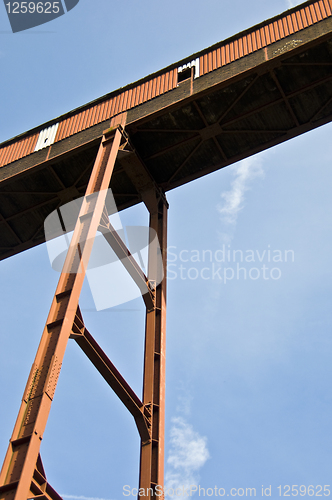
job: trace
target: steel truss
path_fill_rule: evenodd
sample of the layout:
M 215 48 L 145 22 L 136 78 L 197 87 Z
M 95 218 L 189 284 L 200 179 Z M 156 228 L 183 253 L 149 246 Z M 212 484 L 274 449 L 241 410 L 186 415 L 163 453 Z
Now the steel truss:
M 167 202 L 163 194 L 155 184 L 136 155 L 122 126 L 118 125 L 104 133 L 94 165 L 66 259 L 55 293 L 37 353 L 28 380 L 17 419 L 0 476 L 0 500 L 63 500 L 47 481 L 39 451 L 59 376 L 68 338 L 74 339 L 134 417 L 141 440 L 141 450 L 139 488 L 144 488 L 145 498 L 149 500 L 156 496 L 155 487 L 164 485 L 164 426 L 165 404 L 165 341 L 166 295 Z M 143 380 L 143 397 L 141 401 L 85 327 L 79 305 L 79 299 L 95 236 L 99 229 L 140 289 L 146 308 L 145 346 Z M 150 214 L 150 228 L 156 230 L 162 255 L 163 277 L 160 285 L 149 281 L 109 222 L 105 200 L 117 157 L 138 190 Z M 149 244 L 149 271 L 157 271 L 158 262 L 156 245 Z

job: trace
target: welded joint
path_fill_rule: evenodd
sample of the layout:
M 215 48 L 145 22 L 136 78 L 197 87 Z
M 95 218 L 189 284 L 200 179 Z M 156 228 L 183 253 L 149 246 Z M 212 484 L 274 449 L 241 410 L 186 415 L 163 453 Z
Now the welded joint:
M 143 411 L 147 418 L 151 421 L 152 417 L 152 403 L 150 402 L 148 403 L 146 403 L 143 407 Z
M 152 416 L 145 404 L 140 409 L 139 407 L 140 412 L 138 414 L 134 415 L 134 419 L 141 439 L 142 445 L 146 445 L 152 443 Z
M 120 144 L 119 148 L 119 152 L 125 152 L 129 153 L 133 152 L 134 149 L 130 142 L 129 136 L 125 130 L 123 129 L 121 133 L 122 133 L 122 138 L 123 142 Z
M 119 148 L 121 150 L 129 144 L 131 148 L 128 134 L 127 133 L 124 129 L 124 127 L 120 124 L 115 125 L 117 126 L 111 127 L 109 128 L 104 131 L 103 130 L 103 135 L 102 144 L 104 145 L 114 138 L 114 134 L 115 136 L 116 131 L 119 131 L 122 137 L 121 140 Z
M 152 185 L 154 186 L 140 192 L 142 199 L 146 206 L 150 214 L 156 213 L 160 213 L 159 205 L 161 201 L 165 205 L 168 210 L 169 205 L 164 192 L 156 185 Z
M 82 338 L 84 335 L 85 326 L 84 325 L 80 320 L 76 314 L 72 327 L 72 330 L 70 335 L 69 338 L 72 339 Z
M 0 494 L 4 494 L 11 491 L 16 491 L 16 489 L 19 483 L 19 481 L 13 481 L 15 482 L 8 483 L 1 486 L 0 487 Z
M 152 301 L 152 306 L 148 306 L 148 305 L 147 301 L 145 301 L 147 312 L 150 312 L 156 309 L 156 288 L 157 288 L 155 280 L 149 280 L 147 282 L 146 281 L 149 292 L 149 295 Z M 144 299 L 144 298 L 146 294 L 143 297 L 143 301 Z
M 150 290 L 153 294 L 155 294 L 156 286 L 157 286 L 156 284 L 156 280 L 149 280 L 147 283 Z
M 151 204 L 151 200 L 150 195 L 151 191 L 156 193 L 156 200 L 158 205 L 160 199 L 162 199 L 164 204 L 169 207 L 165 194 L 153 178 L 143 162 L 135 148 L 131 142 L 128 133 L 121 126 L 121 133 L 125 141 L 125 147 L 128 146 L 130 150 L 126 150 L 120 146 L 119 150 L 121 158 L 121 152 L 127 153 L 131 153 L 135 155 L 144 169 L 146 174 L 148 178 L 148 183 L 146 189 L 140 189 L 139 192 L 141 196 L 142 200 L 146 205 L 150 213 L 152 213 L 154 209 L 153 208 L 154 203 Z
M 140 425 L 136 422 L 142 442 L 143 447 L 144 446 L 151 443 L 152 441 L 152 403 L 151 404 L 150 402 L 142 406 L 141 410 L 143 418 L 144 426 L 144 432 L 142 432 L 142 429 Z

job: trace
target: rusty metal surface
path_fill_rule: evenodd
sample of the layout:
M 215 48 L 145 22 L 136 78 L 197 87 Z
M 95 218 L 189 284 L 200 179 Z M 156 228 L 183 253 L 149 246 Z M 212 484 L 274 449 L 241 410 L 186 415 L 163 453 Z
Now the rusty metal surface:
M 74 134 L 106 120 L 127 110 L 143 103 L 176 87 L 177 83 L 177 71 L 174 69 L 163 74 L 118 94 L 100 103 L 86 109 L 60 122 L 59 129 L 55 141 L 59 141 Z
M 163 253 L 166 253 L 166 203 L 160 194 L 161 190 L 167 190 L 332 120 L 332 39 L 324 34 L 316 45 L 310 39 L 307 44 L 285 53 L 279 41 L 305 28 L 309 29 L 331 16 L 331 0 L 313 1 L 225 43 L 204 52 L 200 62 L 201 74 L 209 75 L 210 88 L 200 88 L 200 78 L 181 83 L 182 98 L 168 106 L 161 106 L 128 123 L 127 130 L 142 161 L 140 173 L 134 159 L 113 161 L 114 170 L 112 190 L 124 204 L 145 201 L 151 214 L 150 224 L 157 232 Z M 26 498 L 26 491 L 37 495 L 40 482 L 46 481 L 39 459 L 39 446 L 55 389 L 64 351 L 75 318 L 82 276 L 74 284 L 61 278 L 27 387 L 0 479 L 0 499 Z M 145 419 L 138 426 L 142 437 L 141 452 L 140 486 L 147 489 L 163 484 L 165 377 L 165 346 L 166 280 L 156 287 L 155 302 L 147 302 L 143 401 L 139 401 L 89 337 L 88 343 L 75 332 L 96 365 L 124 398 L 135 414 L 142 403 Z M 39 240 L 26 233 L 28 228 L 36 238 L 46 211 L 80 195 L 89 180 L 96 149 L 92 143 L 89 148 L 53 157 L 49 163 L 45 158 L 46 169 L 41 168 L 2 187 L 5 215 L 0 215 L 4 256 Z M 160 75 L 74 113 L 60 121 L 55 143 L 86 130 L 111 117 L 121 117 L 119 123 L 128 116 L 125 112 L 145 103 L 175 87 L 177 74 L 176 67 L 168 72 L 171 76 Z M 3 146 L 1 162 L 28 155 L 31 147 L 35 148 L 40 131 Z M 255 61 L 249 69 L 243 65 L 235 76 L 222 80 L 223 67 L 264 50 L 264 57 Z M 279 50 L 282 57 L 275 64 L 270 61 L 277 58 L 272 50 Z M 35 227 L 26 221 L 31 213 L 36 220 Z M 58 498 L 50 486 L 48 498 Z M 103 187 L 96 183 L 93 191 Z M 19 197 L 21 206 L 14 203 Z
M 155 491 L 156 485 L 164 487 L 164 450 L 165 432 L 164 428 L 165 418 L 165 367 L 166 345 L 166 278 L 156 287 L 156 298 L 155 307 L 151 310 L 147 310 L 146 315 L 145 347 L 144 358 L 143 403 L 151 411 L 151 426 L 152 438 L 149 442 L 141 443 L 139 487 L 144 489 L 149 499 L 159 495 L 152 495 L 150 491 Z M 163 265 L 166 266 L 167 232 L 167 207 L 163 200 L 155 200 L 155 208 L 150 213 L 150 225 L 157 233 L 163 258 Z M 150 247 L 149 252 L 149 266 L 155 266 L 157 257 L 152 253 L 156 250 Z M 166 276 L 166 267 L 163 274 Z
M 30 154 L 34 151 L 38 140 L 39 132 L 33 134 L 13 142 L 0 148 L 0 167 L 1 167 L 12 162 Z
M 83 110 L 76 113 L 69 117 L 59 121 L 59 125 L 54 142 L 60 141 L 94 125 L 105 121 L 125 111 L 175 88 L 177 84 L 177 69 L 172 69 L 161 75 L 157 76 L 123 92 L 115 93 L 114 97 L 109 98 L 95 105 L 89 105 Z M 0 147 L 0 168 L 34 152 L 40 131 L 38 131 L 29 136 L 4 146 Z
M 107 230 L 104 236 L 114 231 L 109 222 L 105 204 L 107 190 L 119 150 L 128 145 L 128 138 L 121 126 L 106 132 L 100 145 L 72 238 L 35 359 L 31 369 L 16 423 L 0 475 L 0 500 L 20 500 L 39 497 L 51 500 L 62 499 L 47 482 L 39 451 L 59 376 L 68 339 L 74 338 L 100 373 L 134 417 L 141 439 L 140 487 L 146 488 L 148 500 L 155 497 L 155 488 L 164 484 L 165 377 L 166 319 L 166 262 L 167 240 L 167 201 L 143 165 L 139 163 L 136 174 L 130 173 L 137 190 L 143 189 L 142 197 L 150 213 L 150 227 L 158 235 L 159 244 L 154 237 L 149 244 L 149 272 L 157 281 L 149 282 L 138 267 L 131 259 L 129 264 L 123 264 L 135 282 L 139 283 L 143 297 L 148 295 L 149 300 L 145 300 L 146 314 L 145 346 L 143 380 L 143 401 L 140 400 L 85 327 L 78 303 L 94 238 L 98 229 L 102 226 Z M 131 256 L 118 236 L 107 240 L 119 258 Z M 162 261 L 157 257 L 161 249 Z M 164 278 L 159 283 L 158 274 Z M 130 171 L 130 165 L 125 167 Z
M 142 201 L 141 190 L 136 187 L 137 179 L 133 173 L 142 163 L 155 185 L 164 192 L 320 126 L 332 120 L 332 15 L 304 29 L 299 37 L 292 35 L 271 44 L 200 77 L 184 80 L 175 89 L 112 117 L 109 121 L 94 125 L 0 169 L 0 235 L 0 260 L 44 242 L 43 223 L 50 212 L 67 202 L 84 195 L 102 133 L 106 127 L 126 124 L 126 130 L 136 152 L 127 160 L 117 158 L 110 186 L 119 211 Z M 146 99 L 157 89 L 152 86 L 146 90 Z M 118 106 L 125 105 L 134 89 L 130 88 L 127 97 Z M 21 137 L 23 143 L 27 138 Z
M 332 15 L 332 0 L 319 0 L 304 6 L 299 6 L 289 14 L 286 13 L 278 18 L 262 25 L 258 28 L 232 40 L 206 53 L 200 57 L 200 74 L 202 75 L 217 69 L 269 45 L 298 32 Z
M 285 42 L 281 41 L 265 49 L 230 64 L 226 76 L 222 67 L 198 79 L 184 81 L 176 90 L 113 118 L 111 122 L 112 127 L 127 118 L 128 122 L 126 129 L 135 148 L 135 154 L 130 156 L 130 160 L 118 159 L 111 182 L 111 188 L 119 210 L 140 202 L 142 198 L 135 184 L 132 171 L 138 168 L 136 157 L 140 157 L 150 177 L 156 185 L 166 191 L 319 126 L 332 120 L 332 17 L 308 29 L 301 46 L 275 57 L 274 52 L 283 49 Z M 31 163 L 25 166 L 24 159 L 0 169 L 3 180 L 0 184 L 1 205 L 0 210 L 0 259 L 8 257 L 44 241 L 43 224 L 47 215 L 62 204 L 84 195 L 98 145 L 99 125 L 89 128 L 90 137 L 86 132 L 77 133 L 74 138 L 66 139 L 29 156 Z
M 159 72 L 133 84 L 122 90 L 116 91 L 111 94 L 70 113 L 66 117 L 58 119 L 59 125 L 54 142 L 58 142 L 135 107 L 176 88 L 178 84 L 178 67 L 185 65 L 197 57 L 200 63 L 199 75 L 201 76 L 231 63 L 298 32 L 327 18 L 332 15 L 332 0 L 309 0 L 309 1 L 255 27 L 188 58 Z M 18 139 L 9 144 L 5 143 L 0 149 L 0 167 L 15 161 L 34 152 L 39 132 L 45 129 L 44 125 L 23 139 Z
M 85 275 L 85 271 L 91 251 L 94 238 L 97 231 L 104 207 L 107 189 L 109 185 L 122 135 L 120 129 L 116 129 L 112 136 L 104 137 L 100 146 L 84 199 L 64 265 L 53 300 L 34 363 L 33 363 L 17 419 L 0 475 L 0 500 L 21 500 L 29 498 L 35 494 L 34 476 L 38 470 L 38 459 L 40 446 L 57 383 L 66 347 L 75 318 L 80 294 Z M 81 272 L 77 272 L 79 264 Z
M 127 130 L 135 147 L 149 171 L 158 184 L 166 191 L 273 146 L 330 121 L 332 117 L 332 39 L 330 38 L 315 46 L 299 47 L 290 53 L 282 53 L 278 62 L 268 50 L 262 62 L 248 71 L 239 72 L 236 77 L 214 85 L 212 77 L 223 79 L 223 67 L 208 76 L 211 82 L 210 90 L 200 93 L 194 93 L 181 105 L 128 124 Z M 283 48 L 283 42 L 279 42 L 278 50 Z M 199 80 L 194 82 L 194 87 L 201 84 Z

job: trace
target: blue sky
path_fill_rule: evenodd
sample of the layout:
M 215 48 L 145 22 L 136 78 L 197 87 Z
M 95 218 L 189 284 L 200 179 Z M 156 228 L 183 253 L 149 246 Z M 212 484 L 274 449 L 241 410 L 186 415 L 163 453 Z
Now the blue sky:
M 203 488 L 225 488 L 226 497 L 231 488 L 256 488 L 256 496 L 271 485 L 271 498 L 279 498 L 278 486 L 291 485 L 328 485 L 331 481 L 331 339 L 331 194 L 331 125 L 327 125 L 265 152 L 168 193 L 169 221 L 170 278 L 168 283 L 166 425 L 166 473 L 168 486 L 199 485 Z M 146 75 L 291 7 L 287 0 L 249 0 L 161 1 L 131 0 L 120 2 L 80 0 L 78 6 L 61 18 L 33 30 L 12 35 L 4 7 L 0 9 L 1 109 L 0 142 Z M 41 450 L 48 480 L 65 499 L 123 500 L 123 486 L 138 487 L 139 440 L 134 421 L 72 340 L 67 351 Z M 27 378 L 38 345 L 59 275 L 51 269 L 45 245 L 0 262 L 1 292 L 0 371 L 0 460 L 4 457 Z M 140 299 L 95 313 L 90 291 L 86 285 L 81 302 L 86 325 L 139 396 L 141 389 L 144 321 L 143 303 Z M 144 224 L 148 221 L 144 207 L 139 206 L 122 215 L 123 224 Z M 221 262 L 223 250 L 231 252 L 229 261 Z

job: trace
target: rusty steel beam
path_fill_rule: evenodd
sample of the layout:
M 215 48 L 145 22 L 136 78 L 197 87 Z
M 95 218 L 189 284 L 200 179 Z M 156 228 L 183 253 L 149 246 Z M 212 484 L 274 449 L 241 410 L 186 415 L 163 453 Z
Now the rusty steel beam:
M 110 222 L 107 213 L 104 212 L 99 229 L 102 234 L 113 250 L 133 280 L 140 290 L 147 308 L 151 310 L 154 306 L 154 295 L 149 283 L 148 279 L 143 272 Z
M 0 214 L 0 223 L 4 223 L 6 226 L 11 232 L 19 243 L 22 244 L 22 240 L 21 239 L 16 233 L 13 229 L 8 222 L 8 219 L 5 219 L 1 213 Z
M 150 225 L 157 233 L 162 255 L 164 278 L 156 288 L 156 296 L 155 307 L 151 310 L 146 312 L 146 324 L 143 383 L 143 401 L 144 405 L 151 408 L 152 418 L 152 440 L 147 443 L 141 443 L 140 467 L 140 480 L 139 487 L 144 489 L 145 498 L 149 500 L 156 497 L 156 486 L 164 488 L 164 439 L 165 403 L 165 361 L 166 339 L 166 262 L 167 240 L 167 205 L 164 199 L 157 199 L 154 191 L 148 202 L 150 214 Z M 157 250 L 152 244 L 149 248 L 149 274 L 154 274 L 158 265 Z M 154 209 L 152 209 L 153 197 L 155 198 Z
M 167 182 L 171 182 L 172 180 L 183 168 L 196 152 L 201 146 L 203 141 L 201 140 L 197 145 L 191 152 L 187 157 L 175 171 L 169 178 L 167 181 Z
M 150 241 L 148 261 L 148 276 L 156 276 L 163 271 L 163 279 L 155 288 L 155 299 L 152 310 L 146 305 L 145 344 L 144 355 L 143 388 L 143 401 L 144 407 L 150 410 L 152 418 L 151 423 L 151 431 L 152 439 L 147 442 L 141 441 L 139 488 L 143 488 L 144 498 L 150 500 L 156 497 L 155 490 L 156 486 L 164 487 L 165 396 L 165 365 L 166 343 L 166 289 L 167 231 L 167 217 L 168 203 L 164 193 L 154 180 L 144 164 L 140 159 L 137 152 L 133 151 L 120 156 L 119 160 L 129 178 L 139 193 L 149 212 L 150 218 L 149 227 L 156 232 L 162 256 L 162 270 L 158 269 L 161 260 L 157 258 L 158 249 L 155 243 Z
M 71 336 L 81 348 L 108 384 L 133 416 L 135 420 L 142 442 L 148 442 L 151 438 L 150 432 L 151 424 L 150 412 L 146 409 L 141 401 L 113 364 L 87 329 L 86 330 L 79 307 L 73 324 Z
M 274 69 L 269 72 L 277 87 L 279 91 L 279 92 L 284 100 L 286 106 L 294 122 L 296 127 L 299 127 L 300 125 L 299 121 L 295 114 L 293 109 L 290 104 L 289 100 L 286 95 L 282 86 L 278 79 L 277 75 L 276 75 Z
M 258 81 L 259 77 L 259 75 L 256 75 L 253 79 L 238 96 L 230 105 L 223 114 L 219 117 L 218 122 L 220 123 L 229 113 L 237 103 L 241 100 L 254 84 Z
M 184 145 L 200 137 L 199 132 L 197 129 L 196 134 L 197 135 L 192 135 L 192 136 L 186 139 L 184 139 L 175 144 L 166 147 L 161 150 L 157 153 L 156 153 L 144 158 L 145 161 L 150 160 L 156 158 L 162 154 L 166 152 L 171 151 L 175 149 L 180 145 Z M 158 130 L 158 132 L 162 132 L 162 130 Z
M 315 113 L 310 120 L 310 122 L 314 122 L 317 117 L 331 102 L 332 100 L 332 96 L 331 99 L 330 97 L 322 107 L 316 112 Z
M 52 198 L 46 201 L 41 202 L 37 204 L 32 207 L 22 210 L 6 218 L 3 222 L 9 221 L 16 218 L 18 216 L 20 216 L 27 213 L 32 210 L 32 211 L 36 209 L 44 206 L 55 201 L 59 201 L 59 197 L 58 196 L 54 196 L 54 198 Z
M 35 360 L 33 364 L 0 476 L 0 500 L 26 500 L 35 496 L 33 479 L 37 464 L 40 446 L 57 383 L 66 347 L 75 318 L 86 269 L 94 240 L 104 208 L 106 196 L 118 151 L 122 138 L 122 127 L 118 127 L 103 136 L 74 232 L 54 297 Z

